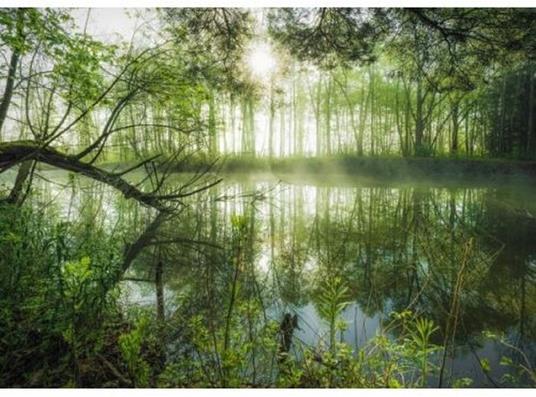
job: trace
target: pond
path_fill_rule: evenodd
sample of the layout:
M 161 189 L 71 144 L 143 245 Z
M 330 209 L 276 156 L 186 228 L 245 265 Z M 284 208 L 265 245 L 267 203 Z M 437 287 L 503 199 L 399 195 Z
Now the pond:
M 287 312 L 298 319 L 290 352 L 299 355 L 301 345 L 329 346 L 329 325 L 319 309 L 323 282 L 335 279 L 346 286 L 345 307 L 341 315 L 345 324 L 335 337 L 355 348 L 362 347 L 381 330 L 388 332 L 393 313 L 407 310 L 434 321 L 439 328 L 431 340 L 438 345 L 449 344 L 445 371 L 450 379 L 468 377 L 474 380 L 473 386 L 494 386 L 506 371 L 502 356 L 524 359 L 510 347 L 484 337 L 486 331 L 504 335 L 509 342 L 534 361 L 536 334 L 536 193 L 527 186 L 498 186 L 484 182 L 469 185 L 457 182 L 437 184 L 420 181 L 397 184 L 343 177 L 319 176 L 227 175 L 222 183 L 188 201 L 188 207 L 163 229 L 161 238 L 176 243 L 141 257 L 125 278 L 123 292 L 126 305 L 162 306 L 168 319 L 185 310 L 181 305 L 183 295 L 196 295 L 195 305 L 189 304 L 188 313 L 210 313 L 217 318 L 227 311 L 222 294 L 235 266 L 242 266 L 244 287 L 250 289 L 252 298 L 261 301 L 264 318 L 280 321 Z M 135 207 L 109 192 L 100 191 L 101 202 L 88 201 L 103 210 L 96 218 L 112 226 L 127 216 L 132 224 L 142 223 Z M 155 252 L 163 266 L 160 299 L 155 278 Z M 228 258 L 232 244 L 243 251 L 241 265 Z M 72 200 L 65 200 L 62 212 L 72 214 Z M 187 176 L 177 174 L 173 183 L 181 184 Z M 435 386 L 438 380 L 430 378 L 430 385 Z M 237 221 L 242 225 L 237 233 Z

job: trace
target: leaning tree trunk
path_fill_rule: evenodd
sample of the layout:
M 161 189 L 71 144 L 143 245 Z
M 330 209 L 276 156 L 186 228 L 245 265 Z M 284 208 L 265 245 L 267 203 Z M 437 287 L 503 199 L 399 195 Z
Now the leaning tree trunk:
M 115 173 L 102 169 L 80 160 L 75 156 L 71 156 L 63 153 L 53 148 L 43 146 L 35 142 L 29 141 L 17 141 L 11 142 L 0 143 L 0 170 L 3 171 L 21 162 L 35 161 L 45 163 L 53 166 L 59 168 L 77 173 L 106 184 L 118 190 L 127 198 L 132 198 L 143 204 L 154 208 L 160 211 L 165 211 L 170 210 L 165 201 L 172 199 L 178 199 L 185 194 L 173 195 L 158 195 L 141 191 L 135 186 L 129 183 L 121 177 L 127 172 Z
M 34 161 L 23 161 L 20 166 L 16 176 L 14 185 L 10 192 L 10 193 L 6 200 L 8 203 L 18 205 L 18 206 L 22 205 L 27 195 L 23 193 L 25 190 L 28 191 L 31 181 L 32 169 L 34 165 Z

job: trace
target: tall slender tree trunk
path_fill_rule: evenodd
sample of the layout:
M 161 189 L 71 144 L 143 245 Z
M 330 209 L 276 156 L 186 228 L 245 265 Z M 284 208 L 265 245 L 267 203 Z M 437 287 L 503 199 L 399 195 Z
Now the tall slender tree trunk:
M 227 119 L 225 116 L 225 109 L 226 107 L 224 102 L 222 100 L 219 107 L 216 107 L 219 109 L 219 113 L 217 113 L 221 115 L 221 147 L 221 152 L 225 154 L 226 152 L 227 154 L 227 133 L 226 135 L 227 129 Z M 220 150 L 217 144 L 217 151 L 219 151 Z
M 6 79 L 4 91 L 0 105 L 0 140 L 2 140 L 2 128 L 6 119 L 11 102 L 13 94 L 15 81 L 15 77 L 19 62 L 21 53 L 20 52 L 21 43 L 18 47 L 12 48 L 8 72 Z M 24 27 L 24 15 L 25 9 L 19 8 L 17 11 L 17 37 L 24 43 L 25 37 L 23 29 Z
M 280 141 L 280 145 L 279 156 L 284 156 L 285 152 L 285 110 L 283 105 L 280 109 Z
M 2 128 L 6 119 L 8 110 L 11 103 L 14 88 L 15 76 L 20 56 L 19 50 L 13 50 L 11 55 L 10 64 L 7 77 L 6 78 L 5 88 L 0 105 L 0 141 L 2 138 Z
M 209 99 L 208 103 L 209 107 L 208 112 L 208 122 L 209 144 L 209 153 L 214 156 L 217 152 L 216 129 L 215 101 L 214 92 L 211 90 L 209 94 Z
M 504 138 L 506 134 L 506 86 L 507 88 L 506 76 L 504 76 L 502 81 L 501 100 L 501 106 L 500 110 L 501 112 L 501 121 L 500 123 L 501 127 L 499 131 L 499 139 L 498 152 L 503 155 L 505 151 Z
M 249 132 L 248 130 L 249 124 L 247 120 L 248 115 L 247 112 L 247 102 L 245 98 L 243 98 L 241 102 L 241 111 L 242 137 L 241 142 L 242 140 L 241 148 L 241 152 L 244 154 L 248 152 L 249 150 Z
M 248 101 L 248 109 L 249 137 L 249 142 L 250 146 L 251 156 L 254 157 L 256 156 L 256 141 L 255 120 L 255 116 L 254 103 L 253 98 L 250 97 Z
M 424 124 L 424 120 L 423 109 L 424 99 L 422 87 L 422 82 L 420 78 L 419 78 L 417 83 L 416 100 L 415 126 L 415 145 L 414 149 L 417 156 L 423 153 L 423 144 Z
M 360 111 L 359 118 L 359 139 L 357 147 L 359 156 L 364 155 L 364 138 L 366 122 L 367 115 L 369 107 L 370 90 L 365 94 L 366 90 L 365 89 L 365 83 L 363 78 L 362 84 L 361 97 Z
M 401 154 L 405 157 L 407 154 L 406 147 L 404 139 L 403 134 L 400 117 L 400 110 L 399 87 L 400 81 L 398 77 L 396 81 L 395 96 L 395 120 Z
M 331 75 L 330 75 L 326 84 L 326 95 L 325 99 L 326 103 L 325 110 L 325 115 L 326 129 L 325 133 L 326 147 L 326 153 L 328 156 L 332 154 L 331 140 L 331 121 L 332 109 L 331 105 L 332 97 L 331 99 L 332 93 L 332 79 Z
M 534 146 L 534 139 L 535 141 L 534 132 L 534 102 L 535 96 L 534 67 L 531 65 L 529 68 L 529 87 L 528 110 L 527 137 L 527 152 L 530 157 L 533 157 L 536 151 Z
M 269 148 L 269 156 L 271 159 L 274 155 L 274 129 L 275 109 L 274 88 L 274 84 L 272 80 L 270 88 L 270 95 L 269 118 L 269 140 L 268 144 Z
M 236 154 L 238 150 L 237 149 L 238 141 L 236 127 L 236 116 L 235 111 L 236 109 L 234 96 L 231 93 L 230 104 L 230 122 L 231 138 L 232 142 L 231 143 L 231 147 L 233 154 Z
M 315 121 L 316 143 L 316 155 L 321 156 L 323 152 L 323 145 L 321 126 L 321 95 L 322 79 L 321 77 L 317 84 L 315 92 L 314 99 L 315 107 L 314 105 Z
M 456 155 L 458 151 L 458 144 L 459 122 L 459 102 L 456 98 L 451 106 L 451 118 L 452 122 L 451 139 L 451 145 L 450 152 L 452 155 Z
M 465 146 L 465 150 L 466 156 L 471 156 L 473 151 L 473 134 L 471 130 L 470 129 L 470 110 L 466 108 L 464 119 L 464 124 Z
M 375 93 L 374 91 L 375 77 L 371 67 L 369 70 L 369 84 L 370 106 L 370 154 L 373 155 L 375 154 L 375 112 L 376 112 L 374 100 Z

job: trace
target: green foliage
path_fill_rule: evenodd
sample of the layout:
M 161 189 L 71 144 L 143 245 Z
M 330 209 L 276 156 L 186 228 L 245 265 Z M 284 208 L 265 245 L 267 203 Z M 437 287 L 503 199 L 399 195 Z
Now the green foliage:
M 159 378 L 158 385 L 162 387 L 215 387 L 224 385 L 226 387 L 241 387 L 248 384 L 270 386 L 273 381 L 270 370 L 278 349 L 277 345 L 279 325 L 274 320 L 254 328 L 253 340 L 249 331 L 238 321 L 238 317 L 233 321 L 229 336 L 229 343 L 225 350 L 225 327 L 215 330 L 210 329 L 211 321 L 198 314 L 190 318 L 187 328 L 192 338 L 182 342 L 186 344 L 191 344 L 192 352 L 168 363 Z M 252 314 L 250 304 L 238 308 L 243 317 L 243 311 L 248 311 L 248 315 L 253 315 L 256 323 L 260 323 L 259 311 L 255 310 Z
M 122 356 L 126 363 L 131 381 L 135 387 L 147 387 L 149 384 L 150 368 L 148 363 L 141 357 L 141 350 L 144 340 L 147 336 L 147 332 L 149 325 L 149 318 L 146 316 L 142 316 L 137 319 L 133 329 L 130 332 L 120 335 L 118 339 L 119 346 Z
M 62 46 L 54 47 L 53 54 L 55 64 L 52 73 L 52 78 L 57 85 L 65 88 L 62 92 L 63 99 L 77 106 L 86 106 L 90 104 L 98 98 L 106 87 L 106 82 L 103 70 L 103 64 L 111 62 L 116 54 L 116 48 L 91 39 L 84 35 L 71 35 L 63 41 Z
M 432 362 L 432 354 L 440 348 L 429 342 L 429 338 L 436 329 L 430 321 L 421 319 L 411 320 L 407 314 L 402 313 L 402 317 L 399 316 L 397 321 L 404 321 L 404 332 L 395 339 L 384 334 L 380 334 L 370 340 L 367 345 L 354 352 L 346 343 L 336 343 L 332 349 L 323 352 L 311 347 L 305 347 L 302 360 L 289 360 L 281 370 L 278 386 L 285 387 L 383 387 L 392 388 L 426 386 L 426 382 L 436 369 Z M 416 374 L 418 370 L 422 371 Z
M 2 8 L 0 11 L 0 42 L 14 50 L 23 54 L 29 52 L 38 44 L 42 46 L 48 51 L 53 51 L 52 49 L 64 42 L 67 36 L 63 26 L 72 20 L 64 10 L 52 9 L 18 8 Z
M 452 386 L 454 388 L 464 388 L 469 387 L 473 384 L 473 380 L 469 378 L 465 377 L 464 378 L 460 378 L 453 381 Z
M 483 337 L 487 340 L 492 341 L 506 348 L 506 354 L 502 356 L 499 363 L 506 371 L 501 378 L 502 383 L 507 386 L 525 386 L 534 387 L 536 384 L 536 371 L 526 353 L 517 346 L 512 343 L 504 334 L 499 334 L 489 331 L 483 331 Z M 487 359 L 480 359 L 480 366 L 485 373 L 489 373 L 492 369 Z
M 75 230 L 69 224 L 55 223 L 50 217 L 52 213 L 35 212 L 30 209 L 3 205 L 0 209 L 0 249 L 3 253 L 0 263 L 3 270 L 0 280 L 0 289 L 5 292 L 0 297 L 2 308 L 0 315 L 0 366 L 2 370 L 0 384 L 56 385 L 60 386 L 66 383 L 65 373 L 69 374 L 73 385 L 80 385 L 81 379 L 80 367 L 85 360 L 103 349 L 105 336 L 112 318 L 117 315 L 114 272 L 115 262 L 97 262 L 106 260 L 110 261 L 112 245 L 98 236 L 84 236 L 82 240 L 77 239 Z M 83 249 L 90 245 L 94 251 L 92 257 Z
M 430 340 L 433 333 L 439 329 L 438 327 L 434 326 L 433 320 L 419 319 L 415 320 L 414 329 L 409 331 L 410 341 L 410 348 L 414 348 L 415 352 L 414 357 L 420 362 L 422 385 L 425 388 L 428 375 L 429 354 L 439 349 L 438 347 L 431 344 Z
M 330 331 L 329 338 L 331 348 L 334 349 L 335 347 L 336 334 L 337 330 L 343 330 L 345 323 L 340 320 L 340 316 L 345 308 L 351 303 L 348 299 L 349 288 L 341 278 L 337 277 L 333 278 L 323 278 L 319 287 L 317 308 L 320 316 L 328 322 Z
M 382 27 L 371 20 L 369 10 L 357 8 L 325 8 L 320 10 L 305 8 L 294 8 L 273 10 L 269 15 L 270 34 L 277 40 L 287 46 L 299 59 L 317 62 L 328 68 L 338 63 L 359 62 L 371 62 L 374 58 L 374 49 L 375 43 L 382 35 Z

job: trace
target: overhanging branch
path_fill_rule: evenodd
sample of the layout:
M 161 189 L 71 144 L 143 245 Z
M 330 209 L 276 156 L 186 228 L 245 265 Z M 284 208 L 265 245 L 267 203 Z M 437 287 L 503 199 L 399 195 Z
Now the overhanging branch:
M 191 195 L 193 193 L 159 195 L 154 192 L 144 192 L 139 189 L 122 178 L 121 174 L 117 174 L 100 168 L 88 163 L 81 161 L 75 157 L 62 153 L 55 149 L 48 147 L 43 147 L 34 142 L 28 141 L 19 141 L 15 142 L 0 143 L 0 169 L 5 169 L 26 160 L 33 160 L 47 164 L 59 168 L 77 173 L 106 184 L 120 191 L 127 199 L 131 198 L 145 205 L 156 209 L 163 212 L 168 212 L 172 210 L 178 199 Z M 212 183 L 193 192 L 198 192 L 212 186 L 216 183 Z

